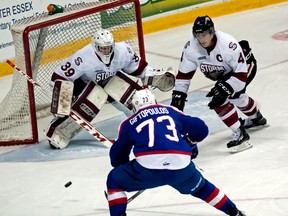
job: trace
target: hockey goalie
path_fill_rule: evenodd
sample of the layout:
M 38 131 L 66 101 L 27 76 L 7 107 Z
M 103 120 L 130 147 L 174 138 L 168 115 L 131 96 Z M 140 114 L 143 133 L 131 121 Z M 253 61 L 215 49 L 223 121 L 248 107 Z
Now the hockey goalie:
M 154 70 L 148 63 L 135 53 L 127 43 L 123 42 L 114 42 L 113 34 L 109 30 L 100 29 L 94 35 L 92 39 L 92 43 L 87 45 L 66 59 L 56 67 L 50 81 L 50 85 L 53 89 L 53 93 L 51 105 L 51 111 L 55 116 L 49 125 L 45 133 L 52 149 L 62 149 L 68 146 L 70 141 L 82 128 L 72 119 L 69 116 L 71 109 L 81 115 L 81 117 L 87 121 L 91 122 L 99 112 L 101 108 L 107 101 L 128 115 L 131 108 L 131 97 L 137 89 L 142 88 L 138 83 L 138 79 L 135 81 L 130 78 L 126 74 L 139 78 L 142 82 L 143 86 L 151 86 L 157 88 L 161 91 L 169 91 L 174 87 L 176 74 L 171 67 L 166 70 Z

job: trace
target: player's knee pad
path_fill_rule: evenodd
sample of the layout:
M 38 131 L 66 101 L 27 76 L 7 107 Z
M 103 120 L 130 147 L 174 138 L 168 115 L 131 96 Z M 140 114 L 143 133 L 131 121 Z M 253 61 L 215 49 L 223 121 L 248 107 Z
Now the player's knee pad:
M 92 82 L 89 82 L 82 92 L 75 101 L 72 106 L 73 111 L 77 112 L 83 119 L 89 122 L 93 120 L 100 110 L 100 108 L 104 105 L 106 101 L 108 96 L 106 92 L 99 86 Z M 66 148 L 72 138 L 80 132 L 81 126 L 78 124 L 71 118 L 67 116 L 63 118 L 59 117 L 55 118 L 51 123 L 48 128 L 46 132 L 46 136 L 53 146 L 61 149 Z

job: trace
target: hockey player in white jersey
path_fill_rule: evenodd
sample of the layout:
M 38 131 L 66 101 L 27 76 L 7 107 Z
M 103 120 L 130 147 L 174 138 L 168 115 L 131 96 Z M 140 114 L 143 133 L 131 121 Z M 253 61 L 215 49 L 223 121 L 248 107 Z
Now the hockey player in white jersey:
M 171 90 L 174 86 L 175 80 L 175 76 L 173 69 L 169 68 L 165 71 L 154 70 L 148 63 L 135 53 L 127 43 L 123 42 L 114 42 L 113 34 L 109 30 L 100 29 L 94 35 L 92 39 L 92 43 L 87 45 L 66 59 L 57 66 L 51 78 L 50 85 L 53 89 L 53 93 L 51 107 L 51 111 L 55 116 L 46 131 L 46 136 L 50 144 L 51 148 L 63 149 L 68 145 L 70 140 L 80 131 L 81 127 L 68 116 L 72 109 L 81 115 L 86 121 L 91 122 L 98 113 L 106 101 L 111 102 L 114 106 L 130 115 L 129 110 L 130 99 L 134 92 L 139 86 L 136 78 L 134 81 L 124 74 L 125 73 L 141 79 L 143 84 L 156 87 L 163 91 Z
M 266 124 L 266 120 L 260 112 L 255 102 L 246 92 L 246 87 L 254 77 L 256 72 L 256 61 L 252 53 L 248 41 L 241 41 L 242 49 L 238 42 L 230 35 L 220 31 L 215 31 L 213 22 L 209 16 L 200 16 L 195 21 L 193 27 L 193 38 L 187 42 L 182 53 L 178 73 L 176 77 L 175 88 L 173 91 L 171 105 L 183 110 L 187 96 L 187 92 L 192 78 L 197 68 L 208 78 L 216 82 L 214 86 L 207 95 L 211 100 L 208 105 L 210 109 L 214 109 L 220 118 L 233 132 L 232 139 L 226 146 L 233 152 L 241 151 L 251 147 L 250 138 L 245 129 L 247 128 Z M 244 120 L 240 121 L 237 112 L 236 107 L 245 114 L 248 118 Z

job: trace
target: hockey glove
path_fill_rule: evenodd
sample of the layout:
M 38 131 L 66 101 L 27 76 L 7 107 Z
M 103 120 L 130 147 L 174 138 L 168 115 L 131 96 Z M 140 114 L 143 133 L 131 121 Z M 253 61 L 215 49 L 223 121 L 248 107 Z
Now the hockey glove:
M 198 152 L 197 142 L 193 142 L 191 138 L 190 139 L 188 134 L 184 135 L 186 136 L 183 136 L 184 140 L 192 147 L 191 156 L 191 160 L 196 158 L 198 156 L 199 150 Z
M 187 96 L 187 94 L 186 93 L 175 90 L 174 90 L 172 94 L 172 100 L 170 105 L 175 107 L 182 111 L 184 110 L 185 103 Z
M 232 95 L 233 91 L 232 87 L 226 82 L 216 82 L 215 86 L 211 89 L 211 91 L 205 96 L 208 97 L 212 97 L 212 99 L 208 104 L 208 105 L 210 109 L 214 109 L 220 106 L 225 102 L 228 97 L 228 96 Z
M 197 144 L 193 144 L 192 149 L 191 160 L 196 158 L 197 157 L 199 152 L 198 149 Z

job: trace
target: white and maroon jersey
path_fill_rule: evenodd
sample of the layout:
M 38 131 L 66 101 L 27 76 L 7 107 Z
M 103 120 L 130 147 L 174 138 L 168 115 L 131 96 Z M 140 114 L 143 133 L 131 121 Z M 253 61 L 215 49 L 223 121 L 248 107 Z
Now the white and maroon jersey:
M 90 43 L 66 59 L 56 67 L 50 82 L 50 86 L 53 86 L 56 79 L 68 80 L 73 82 L 77 79 L 80 78 L 86 82 L 92 81 L 97 83 L 115 75 L 120 70 L 130 75 L 143 78 L 144 74 L 151 68 L 146 61 L 142 60 L 132 49 L 126 42 L 115 43 L 114 53 L 110 64 L 106 65 L 99 59 Z
M 183 50 L 179 66 L 179 70 L 176 78 L 175 89 L 176 90 L 187 93 L 192 78 L 197 68 L 208 78 L 212 80 L 217 81 L 225 80 L 234 90 L 235 93 L 241 90 L 245 87 L 247 76 L 247 67 L 245 57 L 239 44 L 236 39 L 229 35 L 220 31 L 216 31 L 215 34 L 217 39 L 216 44 L 213 50 L 208 53 L 206 49 L 202 47 L 195 37 L 191 39 L 191 40 L 187 42 Z

